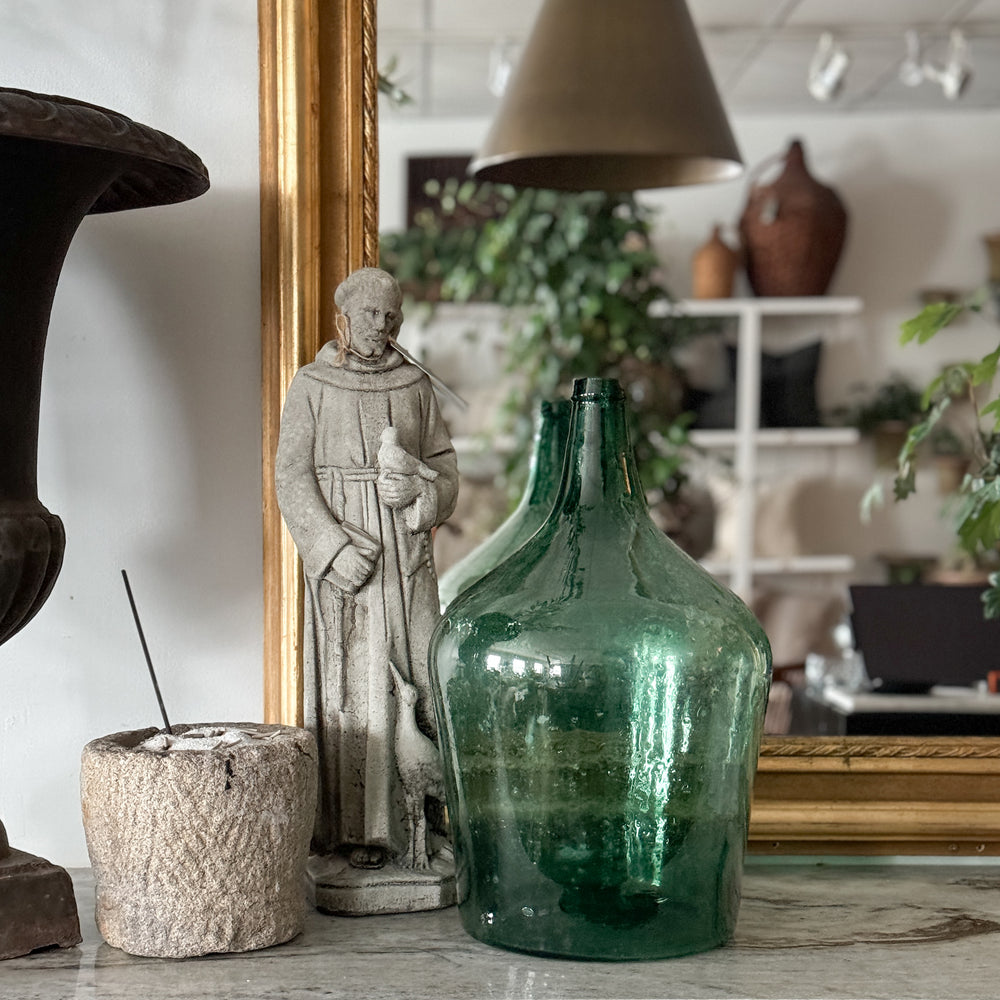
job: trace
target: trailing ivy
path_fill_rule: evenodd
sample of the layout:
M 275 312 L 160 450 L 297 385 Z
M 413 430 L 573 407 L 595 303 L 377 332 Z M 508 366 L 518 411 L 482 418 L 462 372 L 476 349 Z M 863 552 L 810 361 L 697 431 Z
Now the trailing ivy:
M 440 279 L 440 298 L 458 301 L 487 300 L 511 307 L 505 369 L 516 376 L 516 387 L 502 405 L 499 429 L 517 442 L 508 462 L 508 477 L 516 494 L 530 447 L 533 409 L 538 400 L 566 393 L 574 376 L 618 377 L 632 396 L 633 439 L 644 487 L 672 495 L 683 481 L 683 456 L 690 416 L 682 413 L 682 384 L 673 364 L 673 352 L 693 331 L 696 322 L 671 313 L 672 295 L 660 276 L 660 263 L 650 243 L 652 212 L 631 194 L 570 193 L 450 180 L 431 192 L 440 208 L 418 219 L 410 231 L 383 237 L 382 264 L 416 295 L 437 292 L 432 283 Z

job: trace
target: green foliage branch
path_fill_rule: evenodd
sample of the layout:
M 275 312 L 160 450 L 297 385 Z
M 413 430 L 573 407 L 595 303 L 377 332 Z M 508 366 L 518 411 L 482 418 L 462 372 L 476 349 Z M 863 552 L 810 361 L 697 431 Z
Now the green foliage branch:
M 516 378 L 499 414 L 499 430 L 516 441 L 505 470 L 513 495 L 520 491 L 518 476 L 526 466 L 533 431 L 532 417 L 537 401 L 565 393 L 576 376 L 615 377 L 628 387 L 642 381 L 644 390 L 632 394 L 632 438 L 644 486 L 671 496 L 684 481 L 684 455 L 691 416 L 681 412 L 679 379 L 670 380 L 674 350 L 698 328 L 697 321 L 677 315 L 669 306 L 674 299 L 659 274 L 660 265 L 650 240 L 653 211 L 630 194 L 573 193 L 454 181 L 429 189 L 439 205 L 406 232 L 383 237 L 382 262 L 405 286 L 440 281 L 440 298 L 458 301 L 487 300 L 511 307 L 505 370 Z M 450 215 L 465 220 L 462 225 L 448 225 Z
M 927 385 L 922 397 L 923 418 L 911 427 L 899 454 L 893 485 L 895 498 L 901 501 L 916 492 L 916 458 L 921 445 L 932 437 L 942 418 L 955 399 L 968 397 L 982 419 L 973 432 L 969 450 L 973 461 L 962 482 L 953 512 L 956 533 L 961 549 L 974 558 L 995 557 L 1000 540 L 1000 396 L 994 388 L 1000 362 L 1000 345 L 998 341 L 997 347 L 980 358 L 947 366 Z M 982 289 L 962 303 L 933 303 L 902 325 L 901 343 L 925 344 L 967 312 L 981 313 L 989 301 L 989 289 Z M 991 618 L 1000 617 L 1000 573 L 994 571 L 989 578 L 989 587 L 983 594 L 985 614 Z M 984 404 L 979 400 L 982 391 L 991 397 Z

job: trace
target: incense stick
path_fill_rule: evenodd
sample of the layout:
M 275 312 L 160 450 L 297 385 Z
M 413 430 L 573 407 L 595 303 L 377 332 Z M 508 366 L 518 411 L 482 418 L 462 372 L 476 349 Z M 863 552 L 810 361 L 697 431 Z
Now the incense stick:
M 163 720 L 166 732 L 172 736 L 172 729 L 167 714 L 142 627 L 135 602 L 126 571 L 122 568 L 121 573 L 144 655 L 152 682 L 159 707 Z

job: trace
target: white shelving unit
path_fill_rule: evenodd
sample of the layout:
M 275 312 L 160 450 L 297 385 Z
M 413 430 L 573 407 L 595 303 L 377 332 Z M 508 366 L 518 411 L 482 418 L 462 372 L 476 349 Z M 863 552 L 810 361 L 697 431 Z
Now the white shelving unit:
M 737 320 L 736 423 L 734 431 L 705 430 L 692 432 L 692 440 L 701 447 L 732 448 L 737 486 L 736 507 L 736 549 L 732 563 L 725 566 L 705 563 L 710 572 L 728 576 L 731 588 L 744 599 L 750 599 L 754 575 L 782 573 L 842 573 L 851 571 L 853 561 L 841 555 L 800 557 L 790 559 L 754 559 L 754 543 L 758 450 L 767 447 L 835 447 L 851 445 L 858 439 L 857 432 L 848 428 L 811 428 L 763 429 L 759 428 L 761 371 L 761 338 L 764 322 L 769 317 L 830 317 L 855 315 L 861 312 L 862 302 L 858 297 L 815 297 L 743 298 L 708 300 L 684 300 L 676 305 L 677 311 L 690 316 L 733 318 Z
M 819 575 L 850 573 L 854 566 L 854 560 L 849 555 L 817 555 L 782 558 L 754 558 L 750 565 L 750 576 L 796 574 Z M 728 576 L 734 573 L 734 564 L 715 560 L 702 560 L 702 564 L 709 573 L 718 576 Z
M 854 445 L 861 436 L 855 427 L 816 427 L 814 428 L 759 428 L 756 432 L 756 441 L 758 448 L 795 447 L 812 448 Z M 694 429 L 689 436 L 693 443 L 704 449 L 733 449 L 739 440 L 739 432 L 735 430 L 719 429 L 700 430 Z

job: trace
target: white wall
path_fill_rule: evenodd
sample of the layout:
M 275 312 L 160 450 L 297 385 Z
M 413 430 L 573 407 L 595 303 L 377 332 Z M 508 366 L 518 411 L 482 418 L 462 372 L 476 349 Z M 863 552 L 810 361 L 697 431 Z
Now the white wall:
M 904 116 L 819 114 L 801 117 L 733 117 L 732 124 L 751 178 L 765 160 L 785 150 L 791 137 L 802 138 L 812 174 L 838 190 L 850 213 L 848 241 L 830 292 L 864 299 L 863 316 L 828 329 L 819 386 L 819 404 L 826 409 L 845 401 L 852 382 L 875 384 L 897 370 L 923 385 L 944 362 L 979 356 L 996 345 L 997 327 L 981 317 L 964 320 L 929 345 L 899 347 L 899 323 L 919 311 L 918 290 L 934 286 L 972 290 L 986 279 L 987 260 L 981 236 L 1000 229 L 1000 199 L 996 194 L 996 174 L 1000 159 L 1000 112 L 967 112 L 957 108 L 950 112 Z M 868 443 L 837 457 L 837 474 L 851 479 L 835 544 L 859 558 L 859 575 L 870 577 L 880 571 L 874 554 L 896 550 L 942 552 L 952 539 L 929 468 L 921 471 L 917 497 L 883 511 L 867 528 L 858 521 L 856 500 L 877 475 Z M 647 192 L 642 197 L 658 209 L 654 241 L 664 263 L 668 285 L 677 297 L 690 294 L 690 255 L 709 236 L 713 223 L 723 224 L 732 243 L 748 189 L 747 177 L 734 182 Z M 384 112 L 380 126 L 381 228 L 399 228 L 405 221 L 405 156 L 472 152 L 484 136 L 487 122 L 475 120 L 420 121 Z M 774 169 L 761 173 L 768 180 L 777 174 Z
M 66 523 L 65 565 L 47 604 L 29 625 L 0 649 L 0 812 L 13 845 L 69 867 L 88 864 L 80 819 L 78 781 L 80 749 L 87 741 L 107 733 L 161 723 L 120 577 L 121 568 L 128 570 L 172 723 L 261 718 L 262 713 L 257 92 L 256 10 L 247 0 L 24 0 L 5 9 L 0 40 L 1 85 L 76 98 L 114 109 L 179 139 L 204 159 L 212 178 L 210 192 L 185 204 L 87 218 L 70 248 L 51 317 L 43 383 L 39 456 L 39 498 Z

